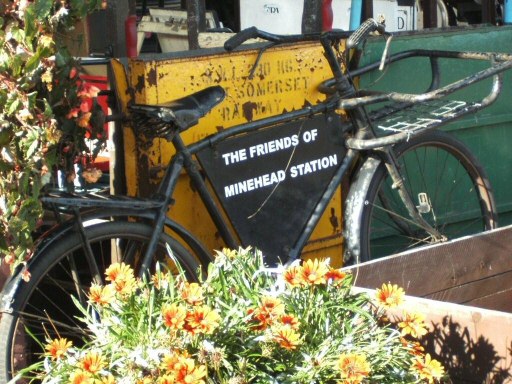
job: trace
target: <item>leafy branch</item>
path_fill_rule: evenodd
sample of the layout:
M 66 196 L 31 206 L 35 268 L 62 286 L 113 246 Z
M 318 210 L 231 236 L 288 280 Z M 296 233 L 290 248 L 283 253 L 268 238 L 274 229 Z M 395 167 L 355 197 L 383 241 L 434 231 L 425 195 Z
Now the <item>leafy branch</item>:
M 81 157 L 90 158 L 91 150 L 85 139 L 90 138 L 99 139 L 98 145 L 102 145 L 104 137 L 102 124 L 93 124 L 95 111 L 85 99 L 92 96 L 98 91 L 81 81 L 78 75 L 80 70 L 79 61 L 72 57 L 63 41 L 55 37 L 72 30 L 78 21 L 100 6 L 101 0 L 39 0 L 32 2 L 25 0 L 11 0 L 0 3 L 0 100 L 0 254 L 2 261 L 14 267 L 30 258 L 33 246 L 33 232 L 41 223 L 42 209 L 39 197 L 43 186 L 48 183 L 54 170 L 59 167 L 71 172 L 73 162 L 79 161 Z

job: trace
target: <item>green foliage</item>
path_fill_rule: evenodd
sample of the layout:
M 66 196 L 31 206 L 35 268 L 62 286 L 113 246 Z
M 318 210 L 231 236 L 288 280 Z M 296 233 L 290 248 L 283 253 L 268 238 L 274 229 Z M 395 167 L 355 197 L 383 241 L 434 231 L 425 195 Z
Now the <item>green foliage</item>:
M 388 309 L 403 302 L 403 289 L 388 284 L 373 298 L 366 294 L 354 292 L 352 275 L 330 267 L 326 261 L 309 261 L 286 268 L 269 269 L 264 266 L 262 254 L 245 248 L 238 251 L 223 250 L 209 267 L 207 278 L 199 284 L 186 282 L 183 275 L 157 271 L 150 281 L 136 281 L 132 270 L 124 264 L 114 264 L 106 270 L 107 286 L 93 285 L 89 292 L 89 304 L 85 307 L 75 300 L 89 333 L 85 337 L 85 346 L 73 345 L 67 338 L 39 341 L 45 344 L 44 359 L 29 376 L 41 378 L 43 383 L 74 382 L 79 376 L 84 382 L 223 384 L 248 383 L 273 384 L 325 384 L 329 383 L 362 384 L 435 383 L 443 377 L 445 371 L 438 362 L 423 354 L 416 340 L 397 324 L 387 321 Z M 416 322 L 416 331 L 422 330 L 424 325 Z
M 55 38 L 58 34 L 71 29 L 77 21 L 99 7 L 100 0 L 38 0 L 30 2 L 26 0 L 11 0 L 0 3 L 0 228 L 0 253 L 2 260 L 14 266 L 25 261 L 30 257 L 33 244 L 32 234 L 40 221 L 42 209 L 38 199 L 42 187 L 49 181 L 51 172 L 56 165 L 67 166 L 89 151 L 84 140 L 85 136 L 98 135 L 104 128 L 91 126 L 82 114 L 68 115 L 80 107 L 82 101 L 78 95 L 86 86 L 74 74 L 79 68 L 79 63 L 70 55 L 62 42 Z

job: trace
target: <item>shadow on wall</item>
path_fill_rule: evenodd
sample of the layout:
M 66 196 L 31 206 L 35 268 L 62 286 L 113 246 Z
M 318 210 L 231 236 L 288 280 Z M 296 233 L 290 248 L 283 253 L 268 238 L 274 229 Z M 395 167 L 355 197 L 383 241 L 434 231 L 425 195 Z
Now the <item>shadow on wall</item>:
M 433 357 L 442 363 L 454 384 L 467 384 L 471 383 L 488 384 L 497 384 L 508 383 L 512 381 L 510 370 L 512 366 L 511 360 L 512 352 L 512 342 L 508 350 L 509 356 L 499 356 L 493 345 L 485 337 L 480 336 L 475 340 L 471 338 L 469 330 L 453 320 L 451 316 L 445 316 L 441 323 L 436 324 L 432 323 L 432 330 L 423 338 L 422 343 L 425 347 L 426 352 L 430 353 Z

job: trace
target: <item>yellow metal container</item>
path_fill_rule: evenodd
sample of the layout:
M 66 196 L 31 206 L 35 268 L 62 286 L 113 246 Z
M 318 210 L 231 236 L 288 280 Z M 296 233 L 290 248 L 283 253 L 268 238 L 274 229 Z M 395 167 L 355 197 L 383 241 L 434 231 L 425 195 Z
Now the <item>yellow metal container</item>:
M 190 143 L 221 130 L 227 129 L 235 125 L 292 110 L 324 100 L 325 96 L 317 91 L 317 86 L 332 75 L 320 44 L 307 44 L 303 43 L 272 48 L 264 51 L 258 61 L 259 49 L 247 49 L 229 53 L 218 50 L 205 50 L 197 52 L 184 52 L 177 54 L 140 57 L 129 61 L 126 81 L 123 66 L 114 62 L 114 73 L 122 105 L 126 105 L 130 95 L 136 103 L 149 104 L 165 103 L 212 85 L 222 85 L 227 93 L 226 99 L 194 127 L 182 134 L 186 143 Z M 150 146 L 146 143 L 137 143 L 131 129 L 124 129 L 124 135 L 127 185 L 129 194 L 143 196 L 153 191 L 163 168 L 167 165 L 174 152 L 172 144 L 164 140 L 155 140 Z M 224 247 L 201 201 L 190 185 L 184 174 L 175 193 L 175 205 L 168 211 L 172 218 L 188 229 L 212 251 Z M 329 257 L 337 265 L 341 265 L 341 211 L 342 207 L 341 190 L 338 190 L 304 251 L 303 257 Z M 128 94 L 126 87 L 132 88 L 133 92 Z

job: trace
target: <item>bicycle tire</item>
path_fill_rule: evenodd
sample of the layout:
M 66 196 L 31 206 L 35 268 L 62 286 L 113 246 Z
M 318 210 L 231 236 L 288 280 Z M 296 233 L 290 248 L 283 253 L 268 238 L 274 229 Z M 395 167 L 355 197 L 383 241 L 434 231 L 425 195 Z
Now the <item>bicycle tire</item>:
M 42 353 L 41 347 L 26 333 L 25 326 L 43 343 L 45 332 L 53 339 L 58 334 L 80 344 L 82 334 L 81 323 L 72 316 L 80 314 L 71 299 L 72 294 L 77 296 L 88 291 L 92 281 L 92 273 L 82 254 L 84 246 L 77 233 L 65 236 L 52 247 L 44 252 L 34 256 L 29 265 L 31 277 L 27 283 L 23 283 L 15 295 L 11 313 L 2 313 L 0 321 L 0 339 L 5 341 L 5 348 L 0 349 L 0 382 L 9 382 L 16 372 L 33 363 Z M 97 266 L 102 274 L 111 263 L 108 255 L 116 254 L 120 261 L 128 258 L 133 259 L 130 263 L 135 265 L 134 250 L 138 254 L 151 235 L 154 228 L 141 223 L 113 221 L 87 226 L 85 229 L 95 256 Z M 168 255 L 168 245 L 173 256 L 168 266 L 173 269 L 178 262 L 189 279 L 194 280 L 199 265 L 195 258 L 178 242 L 163 232 L 158 243 L 158 255 Z M 73 270 L 79 278 L 76 286 L 71 275 Z M 126 257 L 122 252 L 128 253 Z
M 442 131 L 434 131 L 413 138 L 395 146 L 395 153 L 405 185 L 417 206 L 422 206 L 422 216 L 448 240 L 483 232 L 497 227 L 497 213 L 492 190 L 484 168 L 466 145 L 459 140 Z M 434 243 L 432 237 L 411 220 L 391 183 L 385 164 L 381 162 L 376 170 L 367 190 L 361 217 L 360 248 L 361 261 L 367 261 L 384 256 L 395 254 L 418 247 Z M 419 203 L 421 193 L 422 197 L 423 204 Z

